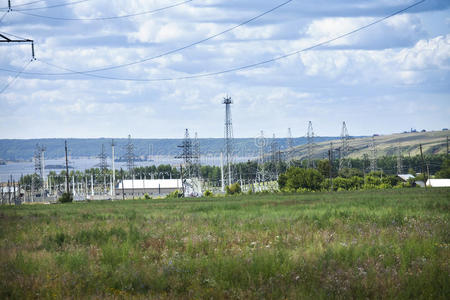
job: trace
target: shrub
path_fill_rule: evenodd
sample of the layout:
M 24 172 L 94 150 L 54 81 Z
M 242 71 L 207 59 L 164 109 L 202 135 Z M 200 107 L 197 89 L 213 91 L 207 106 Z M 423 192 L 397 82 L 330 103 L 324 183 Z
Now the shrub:
M 167 198 L 181 198 L 183 195 L 183 193 L 178 190 L 176 190 L 172 192 L 165 197 Z
M 67 192 L 66 192 L 61 195 L 61 196 L 58 200 L 58 202 L 63 203 L 69 203 L 73 202 L 73 197 L 71 193 Z
M 206 197 L 212 197 L 213 195 L 213 194 L 210 190 L 206 190 L 203 195 Z
M 149 193 L 145 193 L 144 195 L 144 199 L 147 200 L 153 199 L 147 194 Z
M 239 183 L 235 183 L 228 186 L 226 186 L 226 194 L 229 195 L 240 194 L 241 192 L 241 187 Z

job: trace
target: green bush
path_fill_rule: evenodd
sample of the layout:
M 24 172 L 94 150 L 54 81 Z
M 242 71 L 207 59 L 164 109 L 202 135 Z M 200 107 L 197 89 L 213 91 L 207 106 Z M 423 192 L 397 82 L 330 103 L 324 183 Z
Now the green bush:
M 181 198 L 183 195 L 183 193 L 178 190 L 176 190 L 166 196 L 166 198 Z
M 210 190 L 206 190 L 203 195 L 206 197 L 212 197 L 213 195 L 213 194 Z
M 73 197 L 71 193 L 67 192 L 66 192 L 61 195 L 61 196 L 58 200 L 58 202 L 63 203 L 69 203 L 73 202 Z
M 226 194 L 229 195 L 240 194 L 241 192 L 241 187 L 239 183 L 235 183 L 228 186 L 226 186 Z
M 288 192 L 302 190 L 316 191 L 321 189 L 323 180 L 322 174 L 318 171 L 314 169 L 304 169 L 295 167 L 291 167 L 283 174 L 279 175 L 278 184 L 281 191 Z
M 147 194 L 149 193 L 145 193 L 144 195 L 144 199 L 147 200 L 153 199 Z

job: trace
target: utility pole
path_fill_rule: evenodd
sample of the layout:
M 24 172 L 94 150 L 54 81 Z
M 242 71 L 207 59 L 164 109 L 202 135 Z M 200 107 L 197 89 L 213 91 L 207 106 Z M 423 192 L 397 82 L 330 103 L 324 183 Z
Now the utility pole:
M 224 174 L 223 157 L 223 152 L 221 152 L 220 161 L 221 177 L 221 191 L 223 192 L 225 191 L 224 184 Z
M 446 143 L 447 149 L 446 156 L 448 160 L 449 152 L 449 138 L 447 135 L 447 145 Z
M 112 149 L 112 179 L 111 196 L 113 196 L 114 198 L 115 194 L 115 154 L 114 149 L 115 143 L 114 145 L 114 140 L 112 140 L 112 145 L 111 143 Z
M 420 151 L 422 166 L 422 173 L 424 177 L 425 183 L 425 190 L 427 187 L 427 176 L 425 174 L 425 166 L 423 154 L 422 148 L 422 144 L 420 144 Z
M 65 154 L 66 172 L 66 193 L 70 194 L 70 185 L 69 178 L 68 161 L 68 153 L 67 140 L 65 140 Z
M 398 143 L 397 152 L 397 175 L 402 174 L 403 170 L 403 163 L 401 153 L 400 143 Z
M 329 177 L 330 181 L 331 191 L 333 191 L 333 187 L 332 170 L 333 166 L 332 159 L 332 155 L 333 151 L 332 147 L 332 143 L 330 143 L 330 149 L 328 151 L 328 155 L 330 166 L 329 173 Z

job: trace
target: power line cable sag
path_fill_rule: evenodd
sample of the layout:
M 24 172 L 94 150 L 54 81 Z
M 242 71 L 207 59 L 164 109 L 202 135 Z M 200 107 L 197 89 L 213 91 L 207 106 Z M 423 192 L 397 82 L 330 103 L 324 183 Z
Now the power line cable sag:
M 181 2 L 168 6 L 152 10 L 151 10 L 135 13 L 123 15 L 106 17 L 88 18 L 71 18 L 55 17 L 36 14 L 32 13 L 28 13 L 21 11 L 14 10 L 13 13 L 14 12 L 29 16 L 54 20 L 69 21 L 91 21 L 110 20 L 126 18 L 144 15 L 149 14 L 151 14 L 162 11 L 179 6 L 186 4 L 195 0 L 186 0 L 188 1 Z
M 17 78 L 22 74 L 33 60 L 34 59 L 30 59 L 25 65 L 20 72 L 17 73 L 13 78 L 13 79 L 8 82 L 7 83 L 0 91 L 0 95 L 5 91 L 6 91 L 7 88 L 12 85 Z
M 80 1 L 69 2 L 58 4 L 43 7 L 31 8 L 17 9 L 17 10 L 12 7 L 12 11 L 20 12 L 21 11 L 26 11 L 39 10 L 53 8 L 66 6 L 78 4 L 90 1 L 92 0 L 78 0 Z
M 69 69 L 61 68 L 70 72 L 65 73 L 52 73 L 46 75 L 50 76 L 71 75 L 75 74 L 86 74 L 103 71 L 117 69 L 126 67 L 142 63 L 166 56 L 189 48 L 200 44 L 213 39 L 217 37 L 225 34 L 245 25 L 262 17 L 288 4 L 295 0 L 288 0 L 260 14 L 242 22 L 227 29 L 218 33 L 212 35 L 203 39 L 181 47 L 153 56 L 141 59 L 140 60 L 124 64 L 99 68 L 85 71 L 73 71 Z
M 253 68 L 273 62 L 305 52 L 322 46 L 351 35 L 368 28 L 404 12 L 426 1 L 427 0 L 422 0 L 382 18 L 343 34 L 308 47 L 273 58 L 255 63 L 220 71 L 207 73 L 176 77 L 158 78 L 150 79 L 128 78 L 123 78 L 99 75 L 76 71 L 62 67 L 40 60 L 40 62 L 58 69 L 69 71 L 71 75 L 83 75 L 91 77 L 113 80 L 124 81 L 147 82 L 168 81 L 192 79 L 206 77 L 210 77 L 238 71 Z M 23 74 L 34 75 L 54 75 L 52 74 L 40 73 L 36 72 L 23 72 Z M 3 71 L 11 72 L 11 70 L 0 68 Z

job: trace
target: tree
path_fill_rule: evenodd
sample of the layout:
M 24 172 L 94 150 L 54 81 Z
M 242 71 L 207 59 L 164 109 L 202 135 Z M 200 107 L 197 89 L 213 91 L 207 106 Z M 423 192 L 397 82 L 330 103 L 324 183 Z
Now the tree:
M 319 160 L 317 166 L 318 171 L 322 174 L 322 176 L 326 177 L 326 178 L 330 176 L 331 166 L 331 164 L 329 160 Z
M 304 169 L 295 167 L 291 167 L 285 173 L 280 176 L 278 181 L 280 188 L 286 191 L 295 191 L 299 189 L 316 190 L 320 190 L 323 179 L 322 174 L 318 171 L 314 169 Z
M 442 164 L 441 166 L 441 170 L 436 173 L 436 178 L 450 178 L 450 159 L 445 159 Z

